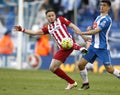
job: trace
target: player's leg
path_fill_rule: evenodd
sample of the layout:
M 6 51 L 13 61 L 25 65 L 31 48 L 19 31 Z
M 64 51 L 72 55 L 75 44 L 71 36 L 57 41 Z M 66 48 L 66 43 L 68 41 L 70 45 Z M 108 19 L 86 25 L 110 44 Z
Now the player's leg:
M 112 66 L 111 63 L 110 51 L 108 50 L 104 50 L 106 49 L 102 50 L 99 50 L 99 51 L 98 55 L 101 60 L 103 60 L 103 63 L 107 71 L 108 72 L 114 75 L 118 78 L 120 78 L 120 70 L 117 69 Z
M 92 49 L 94 48 L 90 47 L 88 50 L 88 54 L 84 55 L 80 60 L 78 64 L 78 67 L 80 71 L 80 75 L 83 81 L 83 85 L 82 86 L 79 90 L 84 90 L 89 88 L 88 74 L 87 71 L 86 67 L 85 67 L 88 62 L 93 63 L 97 56 L 96 55 L 93 51 Z
M 51 71 L 58 76 L 63 79 L 67 81 L 68 82 L 70 87 L 69 87 L 65 89 L 69 89 L 68 90 L 75 86 L 77 86 L 76 82 L 71 78 L 61 69 L 58 67 L 63 63 L 61 61 L 54 59 L 52 59 L 52 61 L 50 65 L 50 71 Z M 71 85 L 70 86 L 70 84 L 71 84 Z
M 106 70 L 110 73 L 114 75 L 118 78 L 120 79 L 120 70 L 119 70 L 115 68 L 111 65 L 107 66 L 105 66 Z
M 81 46 L 76 43 L 73 44 L 73 49 L 78 50 L 83 54 L 87 54 L 88 52 L 88 50 L 84 47 Z
M 112 74 L 116 76 L 116 77 L 120 79 L 120 70 L 119 70 L 115 68 L 114 69 Z
M 102 50 L 100 51 L 99 51 L 98 55 L 101 60 L 103 60 L 103 63 L 107 71 L 108 72 L 114 75 L 118 78 L 120 78 L 120 70 L 119 70 L 115 68 L 111 65 L 110 52 L 109 50 Z
M 88 74 L 87 69 L 85 67 L 88 62 L 86 59 L 82 58 L 81 58 L 79 62 L 78 67 L 80 71 L 80 75 L 82 79 L 83 83 L 83 84 L 79 90 L 84 90 L 89 88 Z
M 50 70 L 55 74 L 61 78 L 67 81 L 68 82 L 68 86 L 65 88 L 68 90 L 78 85 L 77 84 L 72 78 L 71 78 L 62 70 L 58 67 L 63 63 L 64 63 L 64 62 L 69 55 L 73 50 L 73 49 L 70 50 L 60 50 L 57 52 L 52 60 L 51 64 L 50 65 Z

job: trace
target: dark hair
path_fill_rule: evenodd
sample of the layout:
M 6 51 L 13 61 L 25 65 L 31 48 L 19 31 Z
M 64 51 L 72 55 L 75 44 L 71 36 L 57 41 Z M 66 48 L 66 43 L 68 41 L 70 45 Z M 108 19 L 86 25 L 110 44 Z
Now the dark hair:
M 111 7 L 111 3 L 110 0 L 101 0 L 100 2 L 108 3 L 106 4 L 110 7 Z
M 46 11 L 45 14 L 47 15 L 48 12 L 54 12 L 55 14 L 55 10 L 54 9 L 50 9 Z

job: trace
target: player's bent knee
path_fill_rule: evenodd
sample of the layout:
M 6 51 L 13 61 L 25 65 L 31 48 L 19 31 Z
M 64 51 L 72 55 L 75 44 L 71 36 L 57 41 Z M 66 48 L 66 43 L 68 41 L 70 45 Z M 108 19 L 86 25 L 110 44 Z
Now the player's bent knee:
M 113 74 L 113 70 L 109 69 L 107 69 L 107 72 Z
M 85 67 L 85 65 L 80 63 L 78 65 L 79 70 L 83 70 Z
M 113 74 L 114 70 L 115 69 L 111 66 L 105 66 L 105 67 L 107 71 L 108 72 L 112 74 Z
M 54 72 L 57 68 L 58 67 L 50 66 L 49 69 L 51 72 Z

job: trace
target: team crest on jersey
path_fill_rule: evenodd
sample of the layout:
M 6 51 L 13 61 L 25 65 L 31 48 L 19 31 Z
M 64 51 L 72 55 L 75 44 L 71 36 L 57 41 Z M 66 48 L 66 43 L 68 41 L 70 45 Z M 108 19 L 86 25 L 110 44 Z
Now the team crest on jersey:
M 97 22 L 94 22 L 93 27 L 94 28 L 98 27 L 97 26 Z
M 50 31 L 50 33 L 52 33 L 59 29 L 60 29 L 59 23 L 58 25 L 54 26 Z
M 102 25 L 104 27 L 106 23 L 106 21 L 104 21 L 101 23 L 101 27 Z

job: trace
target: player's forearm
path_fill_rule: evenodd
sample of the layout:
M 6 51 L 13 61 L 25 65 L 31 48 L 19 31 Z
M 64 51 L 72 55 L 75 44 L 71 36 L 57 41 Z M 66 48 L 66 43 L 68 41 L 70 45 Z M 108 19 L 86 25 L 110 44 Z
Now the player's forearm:
M 80 34 L 85 35 L 94 35 L 95 33 L 91 30 L 90 30 L 86 32 L 83 32 Z
M 81 30 L 75 25 L 76 24 L 70 23 L 69 27 L 71 27 L 74 31 L 76 34 L 80 34 Z
M 81 31 L 78 27 L 74 26 L 73 29 L 76 34 L 80 34 L 81 32 Z
M 37 30 L 37 31 L 25 29 L 24 32 L 24 33 L 34 35 L 42 35 L 44 33 L 40 32 L 40 30 Z
M 100 32 L 100 28 L 96 28 L 95 30 L 91 30 L 84 32 L 80 33 L 83 35 L 92 35 L 96 34 Z
M 36 34 L 36 32 L 32 30 L 25 29 L 23 32 L 27 34 L 37 35 Z
M 12 28 L 16 31 L 22 32 L 27 34 L 38 35 L 43 35 L 45 33 L 41 30 L 43 29 L 35 30 L 37 31 L 30 30 L 23 28 L 19 25 L 17 27 L 17 25 Z
M 80 35 L 85 42 L 88 41 L 88 37 L 84 36 L 85 35 Z

